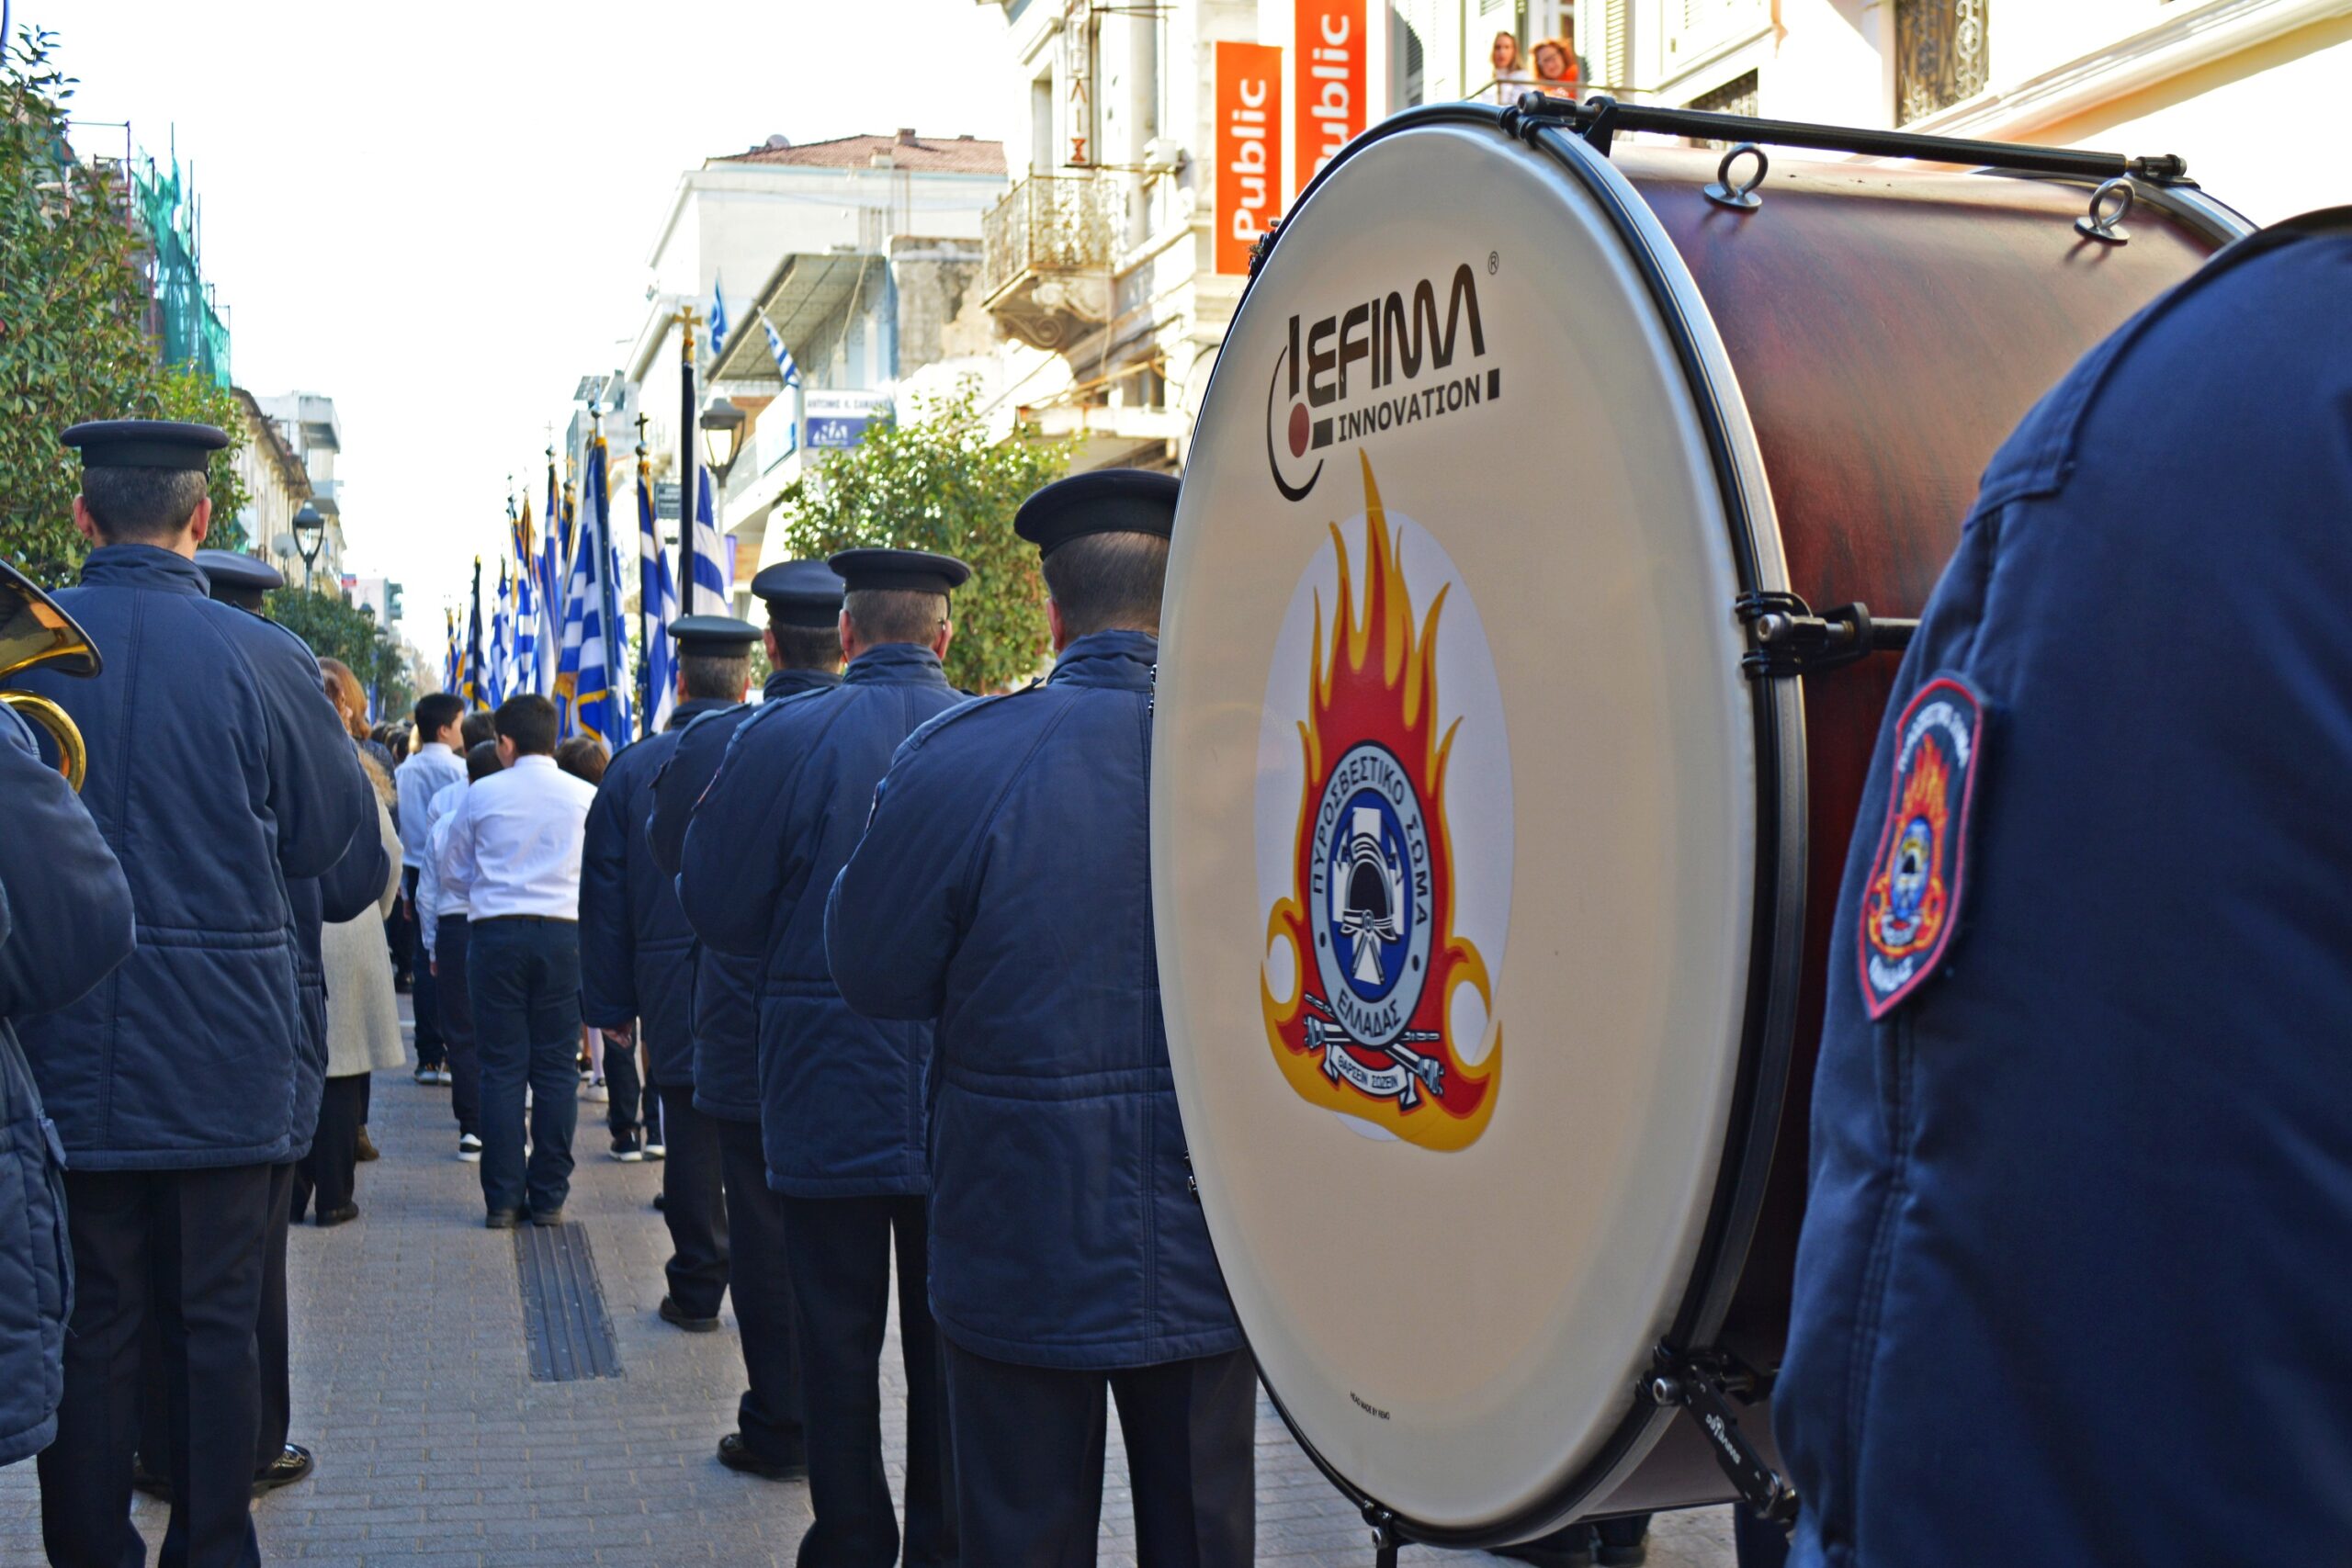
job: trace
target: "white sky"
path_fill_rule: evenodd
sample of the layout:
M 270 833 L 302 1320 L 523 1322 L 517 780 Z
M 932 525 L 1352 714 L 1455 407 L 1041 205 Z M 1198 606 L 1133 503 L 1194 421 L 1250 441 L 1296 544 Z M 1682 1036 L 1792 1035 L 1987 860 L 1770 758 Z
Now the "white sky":
M 78 79 L 77 120 L 130 120 L 137 142 L 162 159 L 173 136 L 203 204 L 203 268 L 229 312 L 235 379 L 262 397 L 300 389 L 334 396 L 343 426 L 340 479 L 350 570 L 403 581 L 409 635 L 436 657 L 442 605 L 461 594 L 473 554 L 499 547 L 508 481 L 539 478 L 549 422 L 561 428 L 578 377 L 615 367 L 645 310 L 646 257 L 681 172 L 780 132 L 799 142 L 912 126 L 927 135 L 1001 137 L 1023 104 L 1008 84 L 1001 7 L 973 0 L 481 0 L 463 6 L 287 0 L 11 0 L 15 20 L 55 30 L 61 65 Z M 79 137 L 93 150 L 120 131 Z

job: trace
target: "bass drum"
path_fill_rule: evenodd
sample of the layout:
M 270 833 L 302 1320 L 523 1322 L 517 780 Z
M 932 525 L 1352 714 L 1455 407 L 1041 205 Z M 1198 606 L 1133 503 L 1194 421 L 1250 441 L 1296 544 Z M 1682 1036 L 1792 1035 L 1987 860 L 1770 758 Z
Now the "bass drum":
M 1262 1378 L 1297 1437 L 1336 1483 L 1405 1539 L 1464 1546 L 1528 1539 L 1572 1517 L 1724 1500 L 1734 1493 L 1697 1426 L 1643 1396 L 1658 1347 L 1733 1354 L 1768 1376 L 1780 1359 L 1804 1192 L 1806 1112 L 1831 903 L 1894 660 L 1884 656 L 1800 680 L 1744 670 L 1758 593 L 1916 617 L 1956 541 L 1979 472 L 2008 429 L 2074 360 L 2228 238 L 2228 218 L 2190 191 L 2143 190 L 2122 245 L 2079 234 L 2085 186 L 1909 166 L 1775 163 L 1752 211 L 1711 203 L 1713 153 L 1619 146 L 1614 161 L 1557 128 L 1517 136 L 1497 110 L 1456 106 L 1406 114 L 1355 142 L 1310 188 L 1267 253 L 1227 335 L 1192 446 L 1170 568 L 1153 741 L 1154 902 L 1170 1046 L 1202 1204 Z

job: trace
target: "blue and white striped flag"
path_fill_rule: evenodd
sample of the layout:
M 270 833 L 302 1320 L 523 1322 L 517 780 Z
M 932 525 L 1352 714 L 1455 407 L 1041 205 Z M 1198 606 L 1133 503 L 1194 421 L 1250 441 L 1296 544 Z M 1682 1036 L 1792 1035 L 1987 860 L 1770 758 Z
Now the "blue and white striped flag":
M 494 710 L 509 694 L 512 675 L 513 649 L 512 645 L 511 591 L 507 563 L 502 559 L 486 660 L 483 693 L 486 705 Z
M 618 564 L 609 525 L 606 446 L 600 435 L 592 442 L 582 488 L 576 557 L 582 564 L 574 580 L 582 583 L 583 610 L 576 671 L 574 709 L 578 732 L 598 736 L 611 752 L 631 740 L 629 694 L 625 655 L 627 638 L 619 618 Z
M 642 704 L 647 734 L 660 732 L 676 705 L 674 655 L 667 629 L 678 615 L 677 597 L 667 552 L 661 544 L 656 525 L 650 479 L 640 447 L 636 487 L 639 522 L 639 570 L 640 591 L 640 666 L 647 674 Z
M 787 390 L 800 386 L 800 374 L 796 361 L 789 349 L 773 325 L 763 313 L 761 321 L 784 386 Z
M 556 696 L 559 663 L 562 646 L 565 600 L 560 537 L 560 500 L 552 449 L 548 451 L 547 508 L 537 565 L 540 610 L 536 649 L 538 664 L 537 683 L 534 690 L 551 698 Z
M 540 690 L 537 655 L 539 595 L 537 585 L 538 569 L 529 501 L 526 494 L 519 517 L 513 523 L 513 543 L 515 558 L 514 628 L 511 684 L 514 693 L 534 693 Z
M 730 589 L 726 546 L 715 522 L 712 487 L 707 469 L 698 468 L 696 505 L 693 534 L 692 560 L 684 596 L 688 614 L 729 615 Z
M 719 276 L 714 272 L 714 288 L 708 320 L 708 365 L 715 367 L 719 361 L 729 329 Z

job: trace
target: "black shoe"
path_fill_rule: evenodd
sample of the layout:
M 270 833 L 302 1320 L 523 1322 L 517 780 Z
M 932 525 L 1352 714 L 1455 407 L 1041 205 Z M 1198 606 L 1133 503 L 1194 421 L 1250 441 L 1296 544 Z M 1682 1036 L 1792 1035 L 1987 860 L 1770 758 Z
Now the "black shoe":
M 530 1223 L 535 1225 L 544 1227 L 560 1226 L 563 1223 L 564 1217 L 562 1207 L 546 1211 L 531 1211 L 528 1215 Z
M 253 1493 L 255 1497 L 309 1478 L 315 1467 L 312 1453 L 302 1446 L 288 1443 L 276 1461 L 257 1472 L 253 1486 Z
M 314 1224 L 321 1228 L 328 1228 L 347 1223 L 357 1218 L 360 1212 L 355 1202 L 347 1202 L 334 1209 L 320 1211 L 315 1216 Z
M 131 1479 L 132 1487 L 135 1491 L 168 1503 L 172 1502 L 173 1495 L 169 1480 L 149 1469 L 144 1454 L 134 1457 Z
M 489 1211 L 485 1222 L 486 1228 L 496 1230 L 514 1229 L 522 1218 L 517 1211 L 509 1209 Z
M 1646 1540 L 1622 1545 L 1598 1544 L 1593 1561 L 1601 1568 L 1642 1568 L 1646 1562 Z
M 1534 1541 L 1515 1546 L 1494 1549 L 1494 1554 L 1507 1560 L 1532 1564 L 1539 1568 L 1589 1568 L 1594 1562 L 1590 1543 L 1590 1527 L 1575 1526 Z
M 718 1461 L 729 1469 L 770 1481 L 785 1481 L 805 1479 L 808 1473 L 805 1457 L 783 1461 L 773 1461 L 757 1454 L 739 1433 L 727 1434 L 719 1439 L 717 1452 Z
M 665 1294 L 658 1308 L 658 1314 L 664 1321 L 688 1333 L 698 1334 L 716 1332 L 721 1327 L 721 1321 L 717 1315 L 696 1316 L 686 1314 L 671 1296 Z

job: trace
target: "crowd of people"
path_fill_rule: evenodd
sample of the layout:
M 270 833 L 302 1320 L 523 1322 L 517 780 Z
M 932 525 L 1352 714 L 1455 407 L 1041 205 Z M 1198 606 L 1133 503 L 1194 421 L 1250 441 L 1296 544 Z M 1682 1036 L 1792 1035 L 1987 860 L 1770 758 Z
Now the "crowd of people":
M 476 714 L 445 693 L 419 700 L 409 726 L 371 728 L 360 683 L 266 617 L 266 565 L 205 550 L 209 427 L 123 420 L 67 432 L 85 462 L 75 520 L 93 547 L 78 584 L 57 598 L 105 653 L 101 674 L 20 678 L 66 708 L 87 739 L 89 784 L 77 798 L 12 716 L 0 719 L 0 764 L 41 846 L 43 874 L 1 863 L 0 1001 L 23 1041 L 9 1109 L 37 1108 L 27 1201 L 65 1241 L 48 1259 L 15 1312 L 38 1319 L 5 1400 L 3 1461 L 38 1452 L 45 1545 L 57 1565 L 144 1561 L 129 1506 L 134 1484 L 170 1500 L 166 1562 L 258 1562 L 249 1498 L 310 1474 L 312 1456 L 288 1442 L 287 1227 L 354 1220 L 373 1075 L 405 1063 L 395 987 L 413 990 L 418 1084 L 449 1089 L 458 1159 L 476 1163 L 489 1227 L 562 1224 L 581 1100 L 605 1103 L 615 1158 L 664 1156 L 662 1205 L 674 1245 L 660 1315 L 684 1332 L 711 1332 L 732 1293 L 747 1382 L 717 1461 L 764 1480 L 806 1479 L 813 1516 L 800 1563 L 1091 1562 L 1100 1511 L 1108 1404 L 1119 1407 L 1145 1560 L 1232 1564 L 1252 1556 L 1255 1375 L 1192 1196 L 1157 997 L 1147 887 L 1146 716 L 1176 480 L 1126 470 L 1080 475 L 1033 496 L 1015 525 L 1042 552 L 1054 670 L 1023 692 L 971 700 L 944 675 L 962 561 L 913 550 L 865 549 L 769 569 L 753 583 L 769 625 L 702 615 L 675 623 L 679 703 L 666 730 L 609 757 L 595 740 L 559 740 L 556 707 L 534 694 Z M 900 1500 L 883 1454 L 881 1364 L 893 1278 L 910 1403 Z M 746 703 L 754 641 L 773 668 L 757 705 Z

